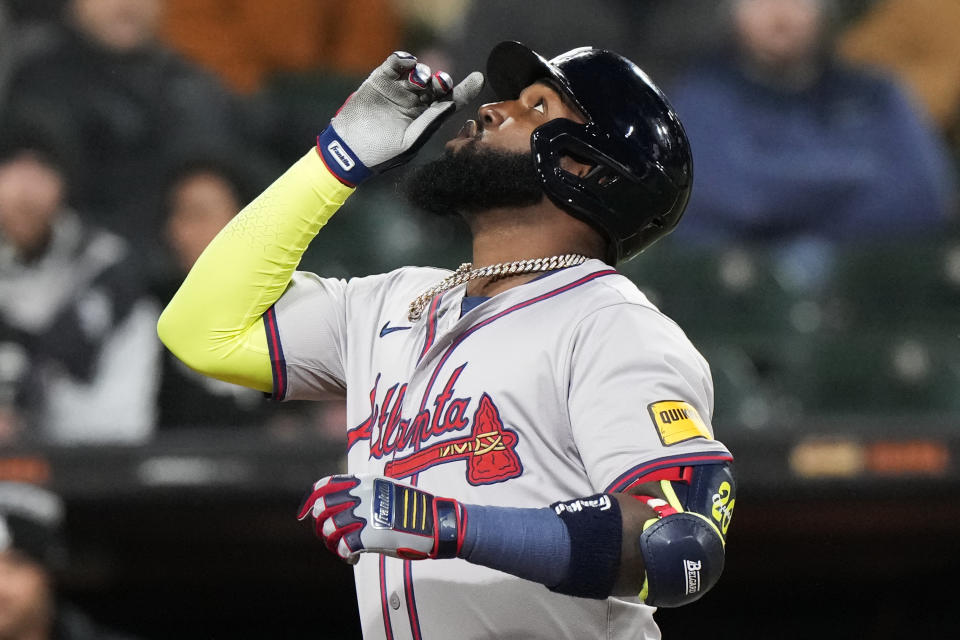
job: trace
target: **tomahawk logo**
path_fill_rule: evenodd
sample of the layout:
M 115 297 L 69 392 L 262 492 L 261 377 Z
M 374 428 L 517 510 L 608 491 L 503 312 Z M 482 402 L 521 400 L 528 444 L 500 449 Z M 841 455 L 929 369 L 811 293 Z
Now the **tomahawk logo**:
M 401 417 L 408 384 L 393 384 L 382 395 L 379 391 L 379 374 L 370 392 L 370 414 L 361 424 L 347 431 L 347 450 L 363 440 L 369 442 L 369 458 L 392 457 L 384 466 L 384 474 L 397 479 L 410 477 L 436 465 L 465 460 L 467 481 L 474 486 L 501 482 L 521 475 L 523 468 L 516 451 L 519 438 L 516 432 L 506 427 L 496 404 L 487 393 L 482 393 L 478 404 L 470 397 L 456 397 L 455 385 L 465 367 L 466 362 L 455 369 L 440 392 L 411 418 Z M 471 406 L 476 406 L 471 420 L 468 410 Z M 463 435 L 449 437 L 458 431 Z
M 335 140 L 328 145 L 327 149 L 337 162 L 343 169 L 348 171 L 357 166 L 355 162 L 346 151 L 343 147 L 340 142 Z
M 683 560 L 686 578 L 686 594 L 693 594 L 699 592 L 700 588 L 700 573 L 702 566 L 701 561 Z

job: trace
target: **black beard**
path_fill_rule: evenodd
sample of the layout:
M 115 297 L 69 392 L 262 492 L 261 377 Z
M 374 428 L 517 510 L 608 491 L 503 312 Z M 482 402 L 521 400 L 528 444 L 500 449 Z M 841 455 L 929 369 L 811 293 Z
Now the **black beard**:
M 412 205 L 432 214 L 447 216 L 454 214 L 466 214 L 499 208 L 527 207 L 537 204 L 544 196 L 539 177 L 534 167 L 532 153 L 516 153 L 480 148 L 472 141 L 455 151 L 447 150 L 444 155 L 413 170 L 400 185 L 401 191 Z

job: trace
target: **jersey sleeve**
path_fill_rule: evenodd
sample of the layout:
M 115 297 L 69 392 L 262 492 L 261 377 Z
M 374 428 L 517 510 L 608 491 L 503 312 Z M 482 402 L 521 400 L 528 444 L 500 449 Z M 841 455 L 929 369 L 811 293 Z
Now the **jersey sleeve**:
M 593 312 L 582 321 L 575 334 L 571 355 L 568 396 L 568 408 L 573 436 L 591 482 L 598 491 L 613 492 L 624 490 L 639 479 L 659 469 L 732 460 L 729 450 L 715 439 L 711 422 L 713 406 L 713 386 L 709 366 L 678 326 L 653 308 L 638 304 L 612 304 Z
M 346 280 L 322 278 L 310 273 L 296 272 L 285 292 L 264 316 L 264 321 L 273 374 L 273 397 L 277 400 L 315 400 L 346 393 L 346 367 L 345 358 L 347 343 L 346 301 L 348 284 Z

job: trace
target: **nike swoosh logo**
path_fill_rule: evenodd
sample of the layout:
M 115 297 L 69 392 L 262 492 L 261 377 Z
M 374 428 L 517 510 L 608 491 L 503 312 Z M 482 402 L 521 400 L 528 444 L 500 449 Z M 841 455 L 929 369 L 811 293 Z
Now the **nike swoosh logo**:
M 388 320 L 381 329 L 379 335 L 381 338 L 388 334 L 397 331 L 408 330 L 412 328 L 412 326 L 397 326 L 391 327 L 389 326 L 390 322 Z

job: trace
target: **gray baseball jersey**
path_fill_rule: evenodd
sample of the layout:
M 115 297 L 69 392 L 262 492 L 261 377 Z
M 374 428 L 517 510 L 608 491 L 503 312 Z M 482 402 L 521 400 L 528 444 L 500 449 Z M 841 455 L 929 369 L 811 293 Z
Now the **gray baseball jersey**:
M 317 399 L 346 392 L 348 471 L 384 474 L 465 503 L 541 508 L 555 501 L 620 490 L 660 469 L 731 460 L 728 450 L 714 438 L 709 421 L 714 394 L 708 366 L 677 325 L 657 310 L 629 280 L 601 262 L 592 261 L 555 272 L 499 294 L 461 316 L 463 285 L 434 299 L 418 322 L 410 322 L 406 313 L 411 300 L 450 272 L 425 268 L 403 268 L 387 274 L 343 281 L 298 272 L 287 290 L 265 317 L 274 368 L 276 398 Z M 559 640 L 660 638 L 651 609 L 635 598 L 583 599 L 553 593 L 544 586 L 458 559 L 414 561 L 365 554 L 354 570 L 364 638 L 416 640 L 514 638 Z

